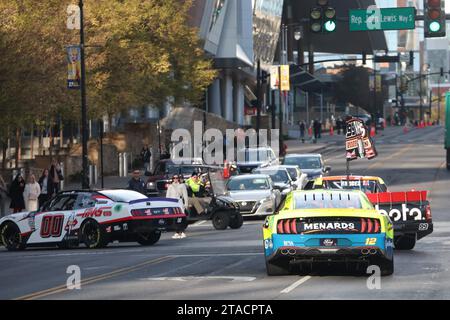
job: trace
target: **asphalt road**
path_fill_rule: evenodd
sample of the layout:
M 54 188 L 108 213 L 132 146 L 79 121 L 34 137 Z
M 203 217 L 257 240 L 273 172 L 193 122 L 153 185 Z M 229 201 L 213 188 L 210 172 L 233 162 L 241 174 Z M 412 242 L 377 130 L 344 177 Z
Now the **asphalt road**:
M 148 248 L 132 244 L 110 244 L 107 249 L 95 250 L 79 249 L 69 250 L 47 249 L 31 249 L 21 252 L 8 252 L 0 247 L 0 299 L 178 299 L 182 300 L 199 299 L 358 299 L 450 299 L 450 293 L 450 183 L 450 173 L 444 169 L 443 128 L 425 128 L 404 134 L 401 129 L 391 130 L 386 134 L 377 138 L 378 158 L 371 161 L 361 160 L 352 162 L 351 171 L 355 174 L 379 175 L 385 179 L 391 191 L 422 189 L 430 191 L 435 230 L 433 234 L 419 241 L 414 250 L 395 253 L 395 272 L 393 276 L 382 277 L 380 290 L 368 290 L 365 276 L 346 275 L 331 269 L 321 270 L 318 274 L 277 277 L 267 277 L 265 270 L 261 229 L 262 221 L 247 221 L 240 230 L 215 231 L 209 223 L 191 226 L 187 229 L 188 238 L 173 241 L 170 234 L 165 234 L 157 245 Z M 328 146 L 323 152 L 327 164 L 331 165 L 333 174 L 345 174 L 345 162 L 342 143 Z M 80 266 L 82 283 L 80 290 L 66 290 L 67 268 L 72 265 Z

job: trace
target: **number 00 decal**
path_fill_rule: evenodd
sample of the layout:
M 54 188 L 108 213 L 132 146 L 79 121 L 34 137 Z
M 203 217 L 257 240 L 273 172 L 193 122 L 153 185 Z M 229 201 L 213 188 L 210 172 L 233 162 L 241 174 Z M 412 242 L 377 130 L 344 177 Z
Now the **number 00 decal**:
M 42 238 L 56 237 L 60 237 L 61 236 L 64 219 L 64 215 L 59 215 L 51 216 L 53 215 L 49 215 L 43 217 L 41 225 L 41 229 L 40 234 Z

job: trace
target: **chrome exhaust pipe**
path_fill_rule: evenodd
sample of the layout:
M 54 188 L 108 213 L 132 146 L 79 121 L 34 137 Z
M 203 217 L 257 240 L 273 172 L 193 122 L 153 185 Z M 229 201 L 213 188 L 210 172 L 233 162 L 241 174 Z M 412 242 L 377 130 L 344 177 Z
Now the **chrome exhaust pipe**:
M 282 249 L 281 252 L 282 255 L 286 255 L 290 252 L 286 249 Z
M 295 255 L 296 254 L 296 250 L 294 249 L 289 249 L 288 251 L 289 255 Z
M 371 249 L 370 252 L 371 255 L 373 255 L 377 254 L 377 250 L 375 249 Z
M 370 249 L 362 249 L 361 252 L 363 255 L 368 255 L 370 251 L 368 250 Z

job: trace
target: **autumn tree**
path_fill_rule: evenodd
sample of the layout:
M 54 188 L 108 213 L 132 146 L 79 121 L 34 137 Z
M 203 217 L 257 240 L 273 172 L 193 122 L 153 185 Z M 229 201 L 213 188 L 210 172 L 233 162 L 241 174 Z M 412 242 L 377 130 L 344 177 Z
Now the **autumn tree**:
M 88 109 L 91 119 L 106 115 L 112 115 L 129 108 L 147 105 L 160 106 L 171 96 L 177 104 L 185 102 L 195 104 L 200 101 L 206 88 L 216 76 L 211 61 L 206 58 L 196 29 L 187 26 L 187 18 L 192 1 L 166 0 L 84 0 L 85 16 L 86 62 L 87 79 Z M 24 0 L 2 0 L 0 4 L 0 113 L 0 127 L 10 127 L 9 133 L 2 129 L 0 136 L 7 136 L 19 128 L 52 124 L 59 116 L 65 121 L 80 121 L 79 91 L 66 89 L 67 69 L 66 46 L 79 43 L 79 30 L 67 30 L 67 5 L 79 3 L 73 0 L 48 0 L 44 1 Z

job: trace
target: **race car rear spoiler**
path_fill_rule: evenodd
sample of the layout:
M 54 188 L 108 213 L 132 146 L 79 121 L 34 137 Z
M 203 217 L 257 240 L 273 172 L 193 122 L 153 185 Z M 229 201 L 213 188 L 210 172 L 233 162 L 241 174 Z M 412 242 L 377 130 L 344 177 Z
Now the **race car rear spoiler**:
M 367 194 L 367 196 L 371 202 L 375 205 L 386 204 L 395 204 L 412 202 L 416 203 L 418 202 L 421 204 L 427 201 L 427 197 L 428 191 L 409 191 L 405 192 L 389 192 L 379 193 Z

